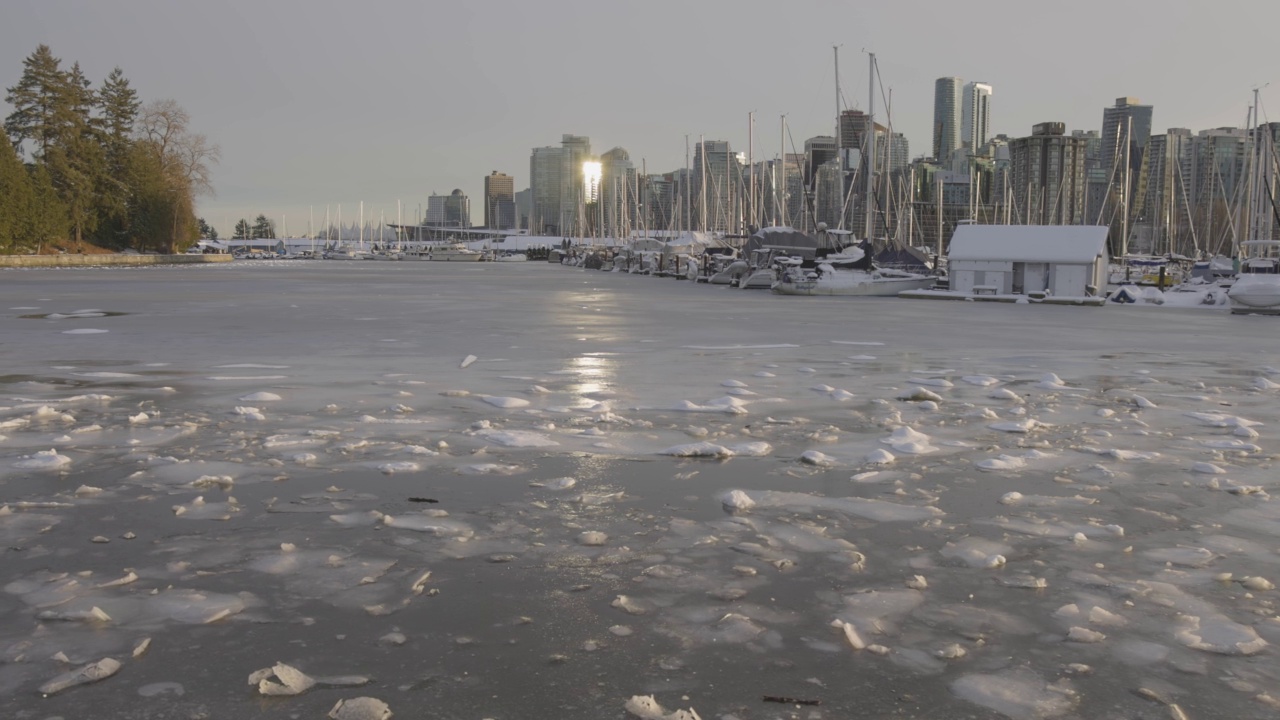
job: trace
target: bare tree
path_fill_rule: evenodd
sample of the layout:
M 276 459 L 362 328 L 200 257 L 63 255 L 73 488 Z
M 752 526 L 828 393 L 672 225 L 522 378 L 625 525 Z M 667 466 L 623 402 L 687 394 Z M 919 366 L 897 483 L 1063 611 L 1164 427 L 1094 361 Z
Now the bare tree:
M 172 99 L 149 102 L 141 108 L 135 127 L 135 132 L 139 141 L 153 156 L 175 197 L 183 198 L 183 202 L 174 204 L 172 235 L 169 242 L 171 252 L 187 239 L 182 231 L 186 225 L 194 223 L 194 197 L 200 195 L 212 195 L 214 191 L 211 181 L 211 166 L 220 160 L 220 148 L 215 144 L 210 144 L 206 136 L 190 131 L 188 113 Z
M 210 166 L 220 160 L 220 147 L 210 143 L 205 135 L 189 132 L 189 114 L 172 99 L 164 99 L 145 104 L 141 110 L 137 123 L 137 133 L 140 139 L 149 143 L 161 166 L 166 172 L 187 182 L 194 195 L 213 194 Z

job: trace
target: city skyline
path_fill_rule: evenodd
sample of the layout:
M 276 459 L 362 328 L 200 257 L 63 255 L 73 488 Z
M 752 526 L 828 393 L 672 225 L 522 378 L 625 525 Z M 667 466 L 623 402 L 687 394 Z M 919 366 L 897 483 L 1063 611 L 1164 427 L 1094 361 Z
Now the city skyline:
M 1270 81 L 1263 39 L 1280 18 L 1280 10 L 1241 2 L 1220 2 L 1209 15 L 1186 3 L 1151 11 L 1088 1 L 1055 18 L 1052 34 L 1024 22 L 1025 4 L 983 1 L 960 8 L 856 8 L 828 2 L 795 3 L 781 19 L 795 23 L 817 16 L 829 18 L 830 38 L 772 32 L 779 13 L 773 5 L 748 3 L 695 5 L 655 2 L 641 9 L 604 7 L 582 2 L 502 3 L 483 9 L 386 1 L 359 9 L 288 2 L 226 2 L 190 7 L 130 0 L 104 5 L 76 0 L 44 3 L 19 0 L 0 9 L 0 84 L 10 88 L 21 74 L 22 60 L 43 42 L 67 65 L 78 61 L 95 86 L 118 65 L 146 101 L 171 97 L 189 111 L 194 129 L 222 147 L 222 163 L 212 170 L 217 196 L 199 199 L 200 213 L 225 236 L 237 219 L 266 214 L 297 235 L 341 204 L 347 223 L 363 200 L 367 215 L 391 217 L 399 200 L 410 222 L 433 193 L 483 198 L 482 179 L 494 170 L 511 175 L 517 192 L 531 186 L 527 171 L 531 148 L 555 144 L 565 133 L 589 137 L 597 148 L 625 147 L 633 164 L 658 174 L 684 168 L 685 137 L 727 140 L 737 151 L 748 151 L 747 113 L 755 112 L 755 160 L 779 154 L 779 116 L 785 115 L 797 153 L 807 138 L 835 134 L 832 45 L 840 45 L 842 108 L 867 109 L 866 50 L 876 52 L 885 93 L 876 97 L 876 122 L 885 124 L 885 105 L 891 91 L 893 130 L 905 134 L 917 156 L 930 152 L 934 81 L 941 76 L 978 78 L 997 89 L 1000 106 L 991 113 L 990 136 L 1026 137 L 1037 122 L 1063 122 L 1069 130 L 1100 130 L 1102 111 L 1118 97 L 1137 97 L 1154 108 L 1153 135 L 1175 126 L 1198 130 L 1243 126 L 1251 88 Z M 1126 47 L 1128 60 L 1117 73 L 1113 57 L 1090 47 Z M 1280 109 L 1280 84 L 1262 89 L 1264 122 L 1269 102 Z M 764 39 L 787 52 L 759 52 Z

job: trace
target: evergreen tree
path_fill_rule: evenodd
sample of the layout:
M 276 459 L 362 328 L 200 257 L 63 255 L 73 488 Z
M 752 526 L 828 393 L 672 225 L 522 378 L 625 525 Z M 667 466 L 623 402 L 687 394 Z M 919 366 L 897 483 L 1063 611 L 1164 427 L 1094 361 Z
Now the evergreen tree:
M 97 101 L 90 82 L 83 74 L 77 61 L 63 77 L 60 88 L 61 100 L 56 107 L 54 118 L 58 129 L 52 143 L 46 149 L 43 159 L 49 170 L 55 187 L 67 208 L 73 236 L 77 242 L 96 229 L 99 215 L 99 191 L 106 173 L 104 149 L 91 121 L 91 112 Z
M 218 231 L 212 226 L 207 224 L 203 217 L 197 219 L 197 224 L 200 238 L 214 240 L 218 240 Z
M 256 239 L 273 239 L 276 237 L 275 232 L 274 223 L 261 213 L 255 220 L 252 230 L 252 236 Z
M 33 166 L 30 172 L 30 192 L 27 199 L 27 207 L 23 215 L 25 222 L 20 231 L 20 243 L 19 252 L 38 252 L 45 245 L 66 237 L 68 231 L 67 212 L 55 188 L 50 174 L 44 166 L 38 164 Z
M 6 135 L 0 133 L 0 253 L 16 253 L 19 243 L 19 231 L 25 220 L 30 193 L 30 185 L 26 170 Z
M 252 229 L 248 221 L 242 218 L 237 223 L 234 231 L 233 238 L 238 239 L 249 239 L 252 233 Z
M 24 68 L 21 78 L 15 86 L 7 88 L 5 100 L 15 110 L 4 120 L 4 130 L 15 147 L 21 152 L 29 141 L 31 147 L 24 148 L 39 160 L 46 153 L 57 137 L 56 113 L 65 96 L 62 90 L 65 75 L 60 69 L 60 60 L 54 56 L 48 46 L 42 44 L 23 61 Z
M 101 219 L 97 237 L 107 245 L 116 245 L 125 234 L 131 188 L 127 182 L 129 169 L 132 136 L 140 105 L 136 92 L 124 77 L 121 69 L 117 67 L 109 75 L 98 92 L 97 115 L 93 122 L 104 151 L 104 171 L 100 189 L 99 208 Z

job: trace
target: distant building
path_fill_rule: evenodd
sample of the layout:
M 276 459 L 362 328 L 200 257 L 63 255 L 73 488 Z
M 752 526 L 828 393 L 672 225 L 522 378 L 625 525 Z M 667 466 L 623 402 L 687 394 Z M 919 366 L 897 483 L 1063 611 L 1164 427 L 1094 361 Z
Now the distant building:
M 1084 224 L 1086 139 L 1065 135 L 1064 123 L 1048 122 L 1034 126 L 1031 136 L 1015 139 L 1010 142 L 1010 183 L 1012 187 L 1012 213 L 1015 224 L 1064 225 Z
M 599 198 L 601 205 L 605 237 L 619 238 L 627 236 L 633 227 L 639 224 L 636 209 L 638 205 L 638 179 L 633 165 L 626 150 L 620 147 L 616 147 L 600 156 L 601 170 Z
M 532 203 L 532 189 L 528 188 L 514 193 L 514 201 L 517 221 L 516 228 L 523 230 L 530 230 L 531 225 Z
M 1112 254 L 1118 254 L 1118 248 L 1127 245 L 1128 238 L 1123 237 L 1123 227 L 1133 228 L 1138 218 L 1134 212 L 1136 189 L 1144 153 L 1151 131 L 1153 106 L 1140 104 L 1138 98 L 1122 97 L 1116 99 L 1115 105 L 1104 109 L 1101 135 L 1100 163 L 1108 178 L 1102 210 L 1103 222 L 1111 224 L 1111 240 L 1117 245 Z
M 592 159 L 590 139 L 585 136 L 563 134 L 561 144 L 560 203 L 558 226 L 560 234 L 572 234 L 582 231 L 581 214 L 589 200 L 586 176 L 584 170 L 584 163 Z
M 735 202 L 740 195 L 737 191 L 742 176 L 739 156 L 733 153 L 728 142 L 719 140 L 702 140 L 695 148 L 691 180 L 694 192 L 693 203 L 697 211 L 696 217 L 698 230 L 727 232 L 738 227 L 739 214 Z
M 493 170 L 490 175 L 484 178 L 485 213 L 484 220 L 484 226 L 489 229 L 514 229 L 517 225 L 514 185 L 514 179 L 510 176 Z
M 530 163 L 530 216 L 529 229 L 531 233 L 538 235 L 561 235 L 560 221 L 563 160 L 561 148 L 552 146 L 533 148 Z
M 936 79 L 933 124 L 933 156 L 938 163 L 946 163 L 954 150 L 960 147 L 960 125 L 962 105 L 962 80 L 957 77 L 945 77 Z
M 444 219 L 443 226 L 447 227 L 466 228 L 471 228 L 469 199 L 460 189 L 456 189 L 444 199 Z
M 446 212 L 445 207 L 446 196 L 440 195 L 433 192 L 428 198 L 427 206 L 423 224 L 432 227 L 443 227 L 445 223 Z
M 962 94 L 961 113 L 960 146 L 969 149 L 976 154 L 989 138 L 990 114 L 990 103 L 993 90 L 991 85 L 979 82 L 970 82 L 964 86 Z

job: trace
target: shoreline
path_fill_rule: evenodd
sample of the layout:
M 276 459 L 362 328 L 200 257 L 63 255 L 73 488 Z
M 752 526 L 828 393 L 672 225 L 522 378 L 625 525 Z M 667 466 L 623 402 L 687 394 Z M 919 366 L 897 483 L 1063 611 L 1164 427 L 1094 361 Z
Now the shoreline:
M 176 264 L 192 264 L 229 262 L 233 259 L 231 255 L 223 254 L 203 254 L 199 255 L 175 254 L 168 255 L 128 254 L 60 254 L 58 255 L 0 255 L 0 268 L 26 268 L 112 266 L 142 266 Z

